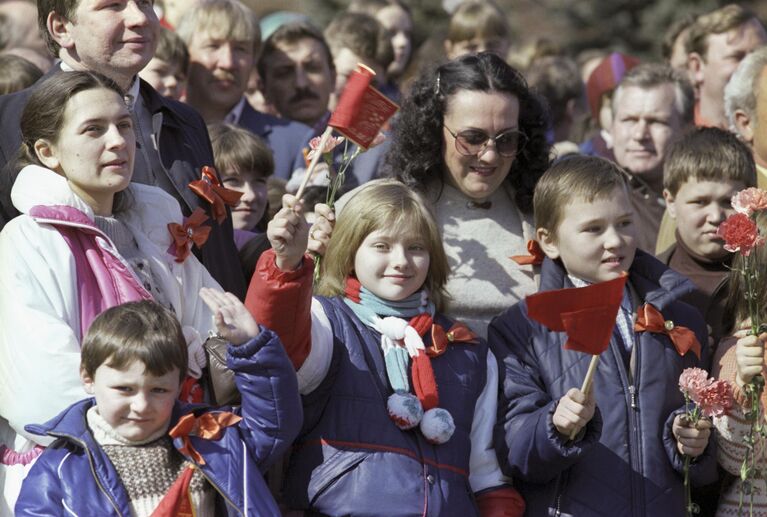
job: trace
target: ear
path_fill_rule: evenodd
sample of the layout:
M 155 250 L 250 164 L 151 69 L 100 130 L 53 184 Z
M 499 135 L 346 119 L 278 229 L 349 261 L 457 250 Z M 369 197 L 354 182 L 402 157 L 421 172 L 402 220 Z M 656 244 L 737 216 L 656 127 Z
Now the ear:
M 705 68 L 705 62 L 702 56 L 694 51 L 688 54 L 687 66 L 689 73 L 690 79 L 696 87 L 703 83 L 703 72 Z
M 666 203 L 666 210 L 672 219 L 676 219 L 676 214 L 675 199 L 668 189 L 663 189 L 663 196 Z
M 551 259 L 555 260 L 560 257 L 560 253 L 554 237 L 553 233 L 544 228 L 538 228 L 536 231 L 536 239 L 544 253 Z
M 751 118 L 744 110 L 736 110 L 734 114 L 734 124 L 737 132 L 744 142 L 750 145 L 753 143 L 754 135 L 755 132 Z
M 47 29 L 53 40 L 61 47 L 67 49 L 73 48 L 75 44 L 71 34 L 72 23 L 67 19 L 54 11 L 49 13 L 46 24 Z
M 34 151 L 39 160 L 48 168 L 57 172 L 59 172 L 60 164 L 56 151 L 52 144 L 48 140 L 40 139 L 34 143 Z
M 85 369 L 81 368 L 80 371 L 80 376 L 85 392 L 92 396 L 95 392 L 94 381 L 86 372 Z

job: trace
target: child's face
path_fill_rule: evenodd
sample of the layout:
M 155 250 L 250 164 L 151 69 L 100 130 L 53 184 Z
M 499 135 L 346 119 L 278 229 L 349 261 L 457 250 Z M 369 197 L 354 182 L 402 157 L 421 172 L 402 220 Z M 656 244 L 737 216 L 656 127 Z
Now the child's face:
M 105 364 L 99 365 L 92 379 L 84 372 L 80 372 L 85 391 L 96 398 L 96 403 L 99 413 L 120 437 L 132 441 L 140 441 L 155 435 L 168 427 L 173 407 L 180 390 L 179 373 L 177 368 L 159 377 L 153 375 L 145 371 L 145 365 L 139 361 L 134 361 L 126 370 L 117 370 Z
M 426 241 L 419 236 L 409 235 L 397 229 L 387 229 L 385 230 L 376 230 L 367 235 L 356 252 L 354 263 L 354 269 L 360 284 L 380 298 L 391 301 L 400 301 L 418 291 L 423 285 L 428 275 L 430 262 L 430 256 Z
M 222 177 L 222 181 L 225 187 L 238 192 L 244 192 L 238 203 L 232 210 L 233 228 L 243 230 L 253 230 L 264 214 L 267 206 L 267 189 L 266 178 L 258 176 L 254 173 L 242 175 L 232 171 L 225 171 Z
M 146 81 L 161 95 L 176 100 L 180 100 L 185 87 L 186 80 L 184 71 L 179 66 L 157 58 L 153 58 L 139 73 L 139 76 Z
M 455 59 L 464 55 L 471 54 L 477 54 L 481 52 L 486 51 L 494 53 L 505 60 L 510 47 L 510 43 L 508 39 L 500 37 L 476 37 L 471 39 L 454 42 L 447 40 L 445 42 L 445 48 L 448 59 Z
M 631 266 L 636 251 L 634 218 L 627 194 L 624 189 L 617 187 L 609 196 L 589 202 L 581 198 L 573 200 L 564 207 L 561 221 L 555 235 L 543 228 L 537 230 L 538 239 L 545 253 L 552 259 L 560 258 L 569 274 L 586 281 L 595 283 L 614 279 Z
M 730 254 L 724 248 L 724 241 L 716 235 L 717 226 L 734 212 L 731 203 L 732 196 L 746 187 L 743 183 L 736 181 L 698 181 L 695 177 L 681 185 L 675 197 L 668 190 L 664 190 L 664 196 L 667 202 L 667 207 L 669 214 L 676 222 L 679 236 L 683 242 L 693 253 L 708 259 L 715 260 L 721 259 Z

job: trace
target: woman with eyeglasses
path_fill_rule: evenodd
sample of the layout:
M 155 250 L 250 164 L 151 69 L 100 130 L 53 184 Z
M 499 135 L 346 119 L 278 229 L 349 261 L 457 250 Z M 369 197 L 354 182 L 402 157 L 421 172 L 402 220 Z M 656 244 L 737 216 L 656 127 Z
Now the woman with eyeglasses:
M 402 107 L 392 146 L 386 160 L 386 172 L 426 195 L 434 204 L 436 218 L 442 234 L 451 271 L 446 288 L 449 296 L 446 313 L 451 317 L 467 323 L 476 332 L 484 336 L 491 318 L 536 289 L 533 266 L 516 264 L 510 256 L 527 254 L 527 241 L 533 237 L 532 214 L 533 189 L 549 163 L 545 132 L 547 125 L 545 110 L 539 98 L 531 92 L 522 75 L 493 53 L 480 53 L 453 60 L 423 74 L 414 84 Z

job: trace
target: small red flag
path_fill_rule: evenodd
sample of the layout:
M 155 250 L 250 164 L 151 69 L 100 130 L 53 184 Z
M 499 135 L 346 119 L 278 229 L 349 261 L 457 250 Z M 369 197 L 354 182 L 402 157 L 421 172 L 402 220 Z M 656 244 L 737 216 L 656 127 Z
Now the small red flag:
M 622 298 L 624 288 L 628 275 L 624 274 L 616 279 L 579 288 L 569 288 L 539 293 L 526 297 L 528 316 L 554 331 L 567 332 L 568 339 L 564 348 L 594 355 L 600 354 L 608 347 Z
M 370 84 L 375 73 L 364 65 L 358 64 L 358 68 L 350 74 L 335 110 L 327 124 L 362 148 L 367 149 L 390 118 L 398 109 L 398 105 L 389 99 Z

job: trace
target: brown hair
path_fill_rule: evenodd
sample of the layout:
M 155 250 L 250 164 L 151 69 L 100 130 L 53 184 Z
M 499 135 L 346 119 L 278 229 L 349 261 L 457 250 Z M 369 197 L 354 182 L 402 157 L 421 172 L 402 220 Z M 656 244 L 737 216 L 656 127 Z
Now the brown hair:
M 259 138 L 246 129 L 226 123 L 217 123 L 207 126 L 210 137 L 216 167 L 220 175 L 228 171 L 236 173 L 229 175 L 242 176 L 251 176 L 255 178 L 266 178 L 274 173 L 274 162 L 271 149 Z
M 492 38 L 511 39 L 511 31 L 505 13 L 493 2 L 489 0 L 470 0 L 461 3 L 451 15 L 446 39 L 454 43 L 473 39 L 478 37 L 488 39 Z
M 50 13 L 54 12 L 69 21 L 74 21 L 74 15 L 80 0 L 37 0 L 38 24 L 40 33 L 47 47 L 54 57 L 58 57 L 60 46 L 55 41 L 49 32 L 47 26 L 47 20 Z
M 322 264 L 323 273 L 316 294 L 327 296 L 343 295 L 346 278 L 353 273 L 356 252 L 369 233 L 384 228 L 393 228 L 424 237 L 430 256 L 429 272 L 425 284 L 429 291 L 431 299 L 439 310 L 442 306 L 445 296 L 444 289 L 449 270 L 447 259 L 437 225 L 423 198 L 413 190 L 397 180 L 378 180 L 363 187 L 346 203 L 338 218 Z
M 266 64 L 269 57 L 274 54 L 280 51 L 280 46 L 284 44 L 294 44 L 303 39 L 310 39 L 315 40 L 320 43 L 325 52 L 329 69 L 333 72 L 335 68 L 331 51 L 321 31 L 311 24 L 307 22 L 295 22 L 282 25 L 271 34 L 264 42 L 261 54 L 257 64 L 259 75 L 265 83 L 268 77 Z
M 157 48 L 153 57 L 179 67 L 185 77 L 189 66 L 189 55 L 187 47 L 182 38 L 174 32 L 164 27 L 161 27 Z
M 108 309 L 95 318 L 85 337 L 81 349 L 81 371 L 93 379 L 97 368 L 103 364 L 115 369 L 123 370 L 129 367 L 135 360 L 144 364 L 147 372 L 155 376 L 163 376 L 175 368 L 179 369 L 179 382 L 183 381 L 187 373 L 188 352 L 181 326 L 174 314 L 154 301 L 145 300 L 126 303 Z
M 708 48 L 708 35 L 725 33 L 737 28 L 753 19 L 758 20 L 755 14 L 751 11 L 738 4 L 733 3 L 701 15 L 690 26 L 687 42 L 686 49 L 688 53 L 694 52 L 698 54 L 705 60 Z
M 711 181 L 738 181 L 747 186 L 755 186 L 756 174 L 754 160 L 750 149 L 733 134 L 718 128 L 696 128 L 687 132 L 672 144 L 665 159 L 663 169 L 663 187 L 675 196 L 683 184 L 693 179 Z
M 661 55 L 666 62 L 670 61 L 678 38 L 695 23 L 696 19 L 695 15 L 691 13 L 687 14 L 677 19 L 668 26 L 663 36 L 661 44 Z M 689 31 L 684 37 L 684 47 L 687 51 L 687 42 L 689 38 Z
M 742 272 L 746 266 L 746 259 L 759 271 L 767 271 L 767 246 L 762 245 L 754 248 L 748 258 L 736 253 L 733 259 L 728 277 L 728 296 L 725 306 L 723 328 L 730 334 L 736 330 L 738 326 L 750 317 L 748 299 L 748 290 Z M 759 313 L 759 323 L 767 320 L 767 281 L 755 282 L 756 296 L 756 306 Z M 767 234 L 767 213 L 759 212 L 755 219 L 761 236 Z
M 599 157 L 587 156 L 571 156 L 557 162 L 542 176 L 536 186 L 533 200 L 535 227 L 547 229 L 556 239 L 556 232 L 561 222 L 565 206 L 577 199 L 582 199 L 589 203 L 595 200 L 609 197 L 616 188 L 622 188 L 628 192 L 627 175 L 618 165 L 611 161 Z
M 30 86 L 42 77 L 43 74 L 37 66 L 22 57 L 10 54 L 0 55 L 0 95 L 3 95 L 19 91 Z
M 39 159 L 34 148 L 36 142 L 41 139 L 56 143 L 63 125 L 69 100 L 80 92 L 101 88 L 113 91 L 123 99 L 125 95 L 123 90 L 111 79 L 97 72 L 85 71 L 59 72 L 46 79 L 31 95 L 22 113 L 20 121 L 21 145 L 16 157 L 15 170 L 19 170 L 27 165 L 45 166 Z M 126 209 L 129 203 L 127 192 L 123 191 L 115 194 L 113 211 L 118 212 Z
M 362 59 L 372 61 L 386 69 L 393 59 L 394 55 L 390 38 L 386 30 L 374 17 L 364 13 L 356 12 L 340 12 L 330 23 L 324 31 L 325 38 L 332 51 L 336 54 L 343 48 L 347 48 Z

